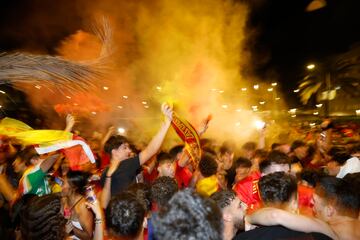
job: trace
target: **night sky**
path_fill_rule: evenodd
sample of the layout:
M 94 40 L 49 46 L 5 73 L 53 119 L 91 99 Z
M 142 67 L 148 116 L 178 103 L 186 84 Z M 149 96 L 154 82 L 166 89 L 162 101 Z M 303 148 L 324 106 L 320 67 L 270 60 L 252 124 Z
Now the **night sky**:
M 266 81 L 278 80 L 283 91 L 290 94 L 287 98 L 292 105 L 299 104 L 295 95 L 292 91 L 305 73 L 305 64 L 320 61 L 326 57 L 346 51 L 355 43 L 360 41 L 360 21 L 359 14 L 360 0 L 328 0 L 325 8 L 312 12 L 306 12 L 305 9 L 310 0 L 246 0 L 252 8 L 247 26 L 249 34 L 245 47 L 252 52 L 251 67 L 250 71 Z M 57 1 L 47 0 L 1 0 L 0 11 L 0 51 L 9 51 L 19 49 L 23 49 L 42 52 L 54 53 L 54 47 L 66 36 L 81 28 L 88 19 L 86 14 L 82 10 L 90 1 L 68 0 Z

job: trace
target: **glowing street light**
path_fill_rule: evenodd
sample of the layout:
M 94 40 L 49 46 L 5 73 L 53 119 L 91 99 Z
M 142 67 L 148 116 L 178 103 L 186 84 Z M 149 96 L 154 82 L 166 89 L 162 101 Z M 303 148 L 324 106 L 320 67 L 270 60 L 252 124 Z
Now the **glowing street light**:
M 271 86 L 277 86 L 277 82 L 273 82 L 272 84 L 271 82 Z
M 247 88 L 243 87 L 245 88 L 241 88 L 242 91 L 247 91 Z
M 294 93 L 298 93 L 300 90 L 301 89 L 297 89 L 293 90 Z
M 119 134 L 123 134 L 127 131 L 123 128 L 121 127 L 120 126 L 117 130 Z
M 252 87 L 256 90 L 260 89 L 259 88 L 259 85 L 257 84 Z
M 147 105 L 147 102 L 146 101 L 142 101 L 143 106 L 144 105 Z
M 156 88 L 159 92 L 160 91 L 163 89 L 159 86 L 156 86 Z
M 259 130 L 264 128 L 265 126 L 265 122 L 260 120 L 257 120 L 254 122 L 255 128 Z
M 108 90 L 110 88 L 106 86 L 103 87 L 104 90 Z
M 123 106 L 119 105 L 118 104 L 117 108 L 122 109 L 123 109 Z
M 268 88 L 267 91 L 272 92 L 273 90 L 273 88 Z
M 314 64 L 309 64 L 305 67 L 307 67 L 307 69 L 312 70 L 316 67 L 315 66 Z
M 128 96 L 124 95 L 123 97 L 124 99 L 128 99 Z
M 313 115 L 318 115 L 320 113 L 318 112 L 314 112 Z
M 265 101 L 260 101 L 259 104 L 264 105 L 265 103 Z
M 356 113 L 356 115 L 360 115 L 360 109 L 359 109 L 355 111 Z
M 280 100 L 280 97 L 276 97 L 275 99 L 276 101 Z
M 316 104 L 317 109 L 318 108 L 321 108 L 323 104 Z
M 292 109 L 291 110 L 290 108 L 289 113 L 294 114 L 296 113 L 297 109 L 295 108 Z

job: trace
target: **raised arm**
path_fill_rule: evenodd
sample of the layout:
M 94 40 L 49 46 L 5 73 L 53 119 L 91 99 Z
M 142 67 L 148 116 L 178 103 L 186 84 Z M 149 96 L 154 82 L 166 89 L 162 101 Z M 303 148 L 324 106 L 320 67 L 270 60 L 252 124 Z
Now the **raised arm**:
M 70 114 L 68 114 L 66 118 L 66 126 L 64 130 L 64 131 L 71 132 L 73 127 L 75 124 L 75 120 L 74 116 L 73 116 Z
M 246 221 L 251 224 L 267 226 L 280 225 L 293 230 L 298 231 L 310 233 L 311 232 L 316 232 L 324 234 L 334 239 L 338 239 L 337 235 L 333 231 L 328 224 L 318 219 L 296 214 L 286 211 L 280 209 L 272 208 L 262 208 L 250 215 L 246 216 Z
M 55 154 L 53 155 L 52 155 L 48 157 L 44 160 L 42 162 L 40 165 L 40 167 L 43 172 L 47 172 L 53 165 L 58 159 L 61 155 L 59 154 Z
M 158 132 L 153 138 L 144 150 L 140 152 L 139 157 L 141 166 L 143 164 L 147 161 L 153 156 L 157 153 L 161 146 L 169 128 L 171 124 L 173 111 L 171 106 L 167 104 L 163 104 L 162 107 L 162 111 L 165 116 L 165 121 Z
M 115 127 L 114 126 L 110 126 L 112 127 L 109 127 L 107 132 L 101 141 L 101 150 L 103 150 L 104 146 L 107 141 L 112 135 L 115 131 Z

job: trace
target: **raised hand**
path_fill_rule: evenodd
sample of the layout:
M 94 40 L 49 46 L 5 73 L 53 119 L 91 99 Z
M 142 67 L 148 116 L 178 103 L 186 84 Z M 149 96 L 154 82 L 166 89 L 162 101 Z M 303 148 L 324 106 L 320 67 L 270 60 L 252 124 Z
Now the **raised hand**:
M 167 103 L 163 103 L 161 107 L 162 112 L 165 116 L 166 117 L 166 121 L 170 123 L 172 121 L 173 111 L 173 107 Z

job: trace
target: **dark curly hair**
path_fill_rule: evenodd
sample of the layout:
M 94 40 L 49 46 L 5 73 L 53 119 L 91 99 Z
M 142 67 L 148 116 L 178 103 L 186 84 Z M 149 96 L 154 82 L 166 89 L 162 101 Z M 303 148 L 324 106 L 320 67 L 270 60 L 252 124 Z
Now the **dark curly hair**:
M 259 188 L 261 197 L 265 204 L 287 203 L 296 192 L 297 190 L 297 183 L 295 177 L 292 176 L 284 172 L 276 172 L 264 176 L 260 178 L 259 183 Z
M 221 209 L 223 209 L 229 206 L 236 197 L 236 193 L 232 190 L 222 190 L 217 192 L 216 192 L 209 197 L 217 204 L 217 206 Z
M 158 207 L 163 206 L 165 206 L 171 198 L 178 190 L 178 186 L 177 182 L 172 178 L 167 176 L 164 176 L 157 178 L 153 183 L 151 187 L 151 197 L 152 201 L 158 205 Z
M 146 212 L 149 212 L 151 209 L 151 194 L 150 185 L 146 183 L 132 183 L 127 190 L 127 192 L 129 192 L 135 195 L 136 197 L 143 206 Z
M 143 206 L 133 194 L 128 192 L 124 192 L 119 195 L 112 198 L 106 210 L 106 221 L 107 227 L 110 231 L 111 234 L 120 237 L 124 237 L 133 238 L 137 237 L 140 233 L 142 229 L 142 225 L 145 217 L 145 210 Z
M 22 239 L 29 240 L 63 240 L 65 236 L 65 225 L 66 221 L 61 212 L 61 200 L 59 195 L 51 194 L 40 197 L 34 197 L 30 200 L 25 208 L 21 211 L 20 227 Z
M 215 240 L 222 239 L 223 224 L 222 219 L 222 215 L 219 208 L 217 206 L 211 199 L 201 197 L 199 194 L 195 193 L 190 189 L 185 189 L 187 190 L 180 191 L 175 194 L 169 202 L 168 207 L 161 210 L 153 216 L 154 233 L 156 240 L 167 240 L 169 239 L 184 240 L 194 239 L 199 240 Z
M 218 165 L 213 155 L 206 153 L 205 153 L 201 156 L 201 160 L 199 162 L 199 169 L 201 174 L 205 177 L 209 177 L 215 174 L 216 174 L 218 166 Z

